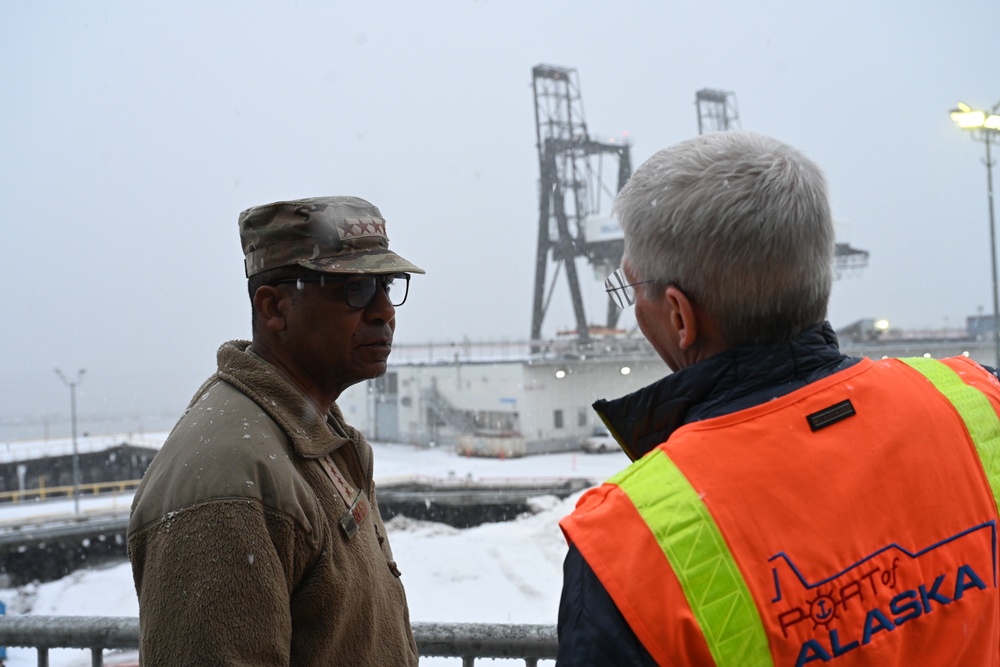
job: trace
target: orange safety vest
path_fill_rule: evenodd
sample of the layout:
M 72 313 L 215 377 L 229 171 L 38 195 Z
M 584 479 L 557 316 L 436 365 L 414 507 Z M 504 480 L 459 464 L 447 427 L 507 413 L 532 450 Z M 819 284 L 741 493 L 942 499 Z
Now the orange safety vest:
M 864 361 L 766 404 L 681 427 L 656 449 L 580 499 L 574 512 L 560 523 L 566 537 L 580 551 L 646 649 L 659 665 L 776 666 L 826 665 L 1000 665 L 1000 595 L 998 591 L 998 509 L 1000 487 L 1000 382 L 968 358 Z

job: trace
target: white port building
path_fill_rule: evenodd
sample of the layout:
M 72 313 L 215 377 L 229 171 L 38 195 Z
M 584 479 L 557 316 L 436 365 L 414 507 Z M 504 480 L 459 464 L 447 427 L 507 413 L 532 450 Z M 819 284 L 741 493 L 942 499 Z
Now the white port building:
M 539 342 L 458 343 L 396 346 L 386 376 L 352 386 L 337 401 L 348 420 L 373 440 L 455 448 L 460 453 L 490 456 L 516 456 L 574 449 L 602 423 L 590 405 L 599 398 L 616 398 L 660 379 L 670 371 L 638 332 L 627 336 L 620 331 L 592 332 L 588 341 L 573 339 Z M 963 354 L 982 364 L 993 365 L 995 350 L 992 338 L 975 329 L 973 317 L 965 330 L 922 332 L 893 331 L 873 326 L 872 320 L 861 320 L 838 331 L 842 349 L 852 356 L 884 357 L 923 356 L 938 358 Z

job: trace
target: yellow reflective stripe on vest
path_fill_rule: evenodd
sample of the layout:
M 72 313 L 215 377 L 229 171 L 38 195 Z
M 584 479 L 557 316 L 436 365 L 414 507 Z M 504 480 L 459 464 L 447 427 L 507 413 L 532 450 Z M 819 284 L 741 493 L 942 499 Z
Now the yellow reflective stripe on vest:
M 964 422 L 970 435 L 983 467 L 995 501 L 1000 505 L 1000 420 L 988 398 L 979 390 L 965 383 L 953 368 L 935 359 L 917 357 L 899 359 L 929 380 L 932 384 L 955 408 Z
M 656 450 L 609 480 L 625 492 L 651 531 L 673 568 L 718 667 L 774 667 L 764 628 L 752 596 L 717 525 L 697 493 L 671 459 L 660 450 Z

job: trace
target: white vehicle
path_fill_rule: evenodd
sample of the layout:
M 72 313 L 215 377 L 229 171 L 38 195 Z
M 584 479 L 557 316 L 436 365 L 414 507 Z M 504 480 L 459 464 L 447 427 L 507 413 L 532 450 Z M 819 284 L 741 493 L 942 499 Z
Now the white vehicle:
M 621 451 L 620 446 L 604 425 L 595 427 L 591 435 L 583 439 L 581 445 L 581 449 L 589 453 L 605 453 Z

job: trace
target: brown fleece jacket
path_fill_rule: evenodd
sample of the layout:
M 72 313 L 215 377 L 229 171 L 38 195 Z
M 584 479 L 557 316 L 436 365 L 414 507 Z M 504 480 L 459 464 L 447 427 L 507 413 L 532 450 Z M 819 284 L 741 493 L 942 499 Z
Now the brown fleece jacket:
M 327 665 L 375 666 L 418 665 L 403 586 L 375 503 L 372 450 L 362 434 L 345 423 L 337 406 L 324 417 L 265 361 L 247 351 L 247 341 L 224 343 L 218 354 L 218 371 L 200 389 L 151 464 L 135 496 L 128 531 L 128 549 L 139 599 L 141 663 L 146 667 L 282 665 L 300 667 Z M 338 522 L 349 510 L 319 460 L 329 454 L 353 488 L 364 489 L 372 508 L 353 538 L 348 538 Z

